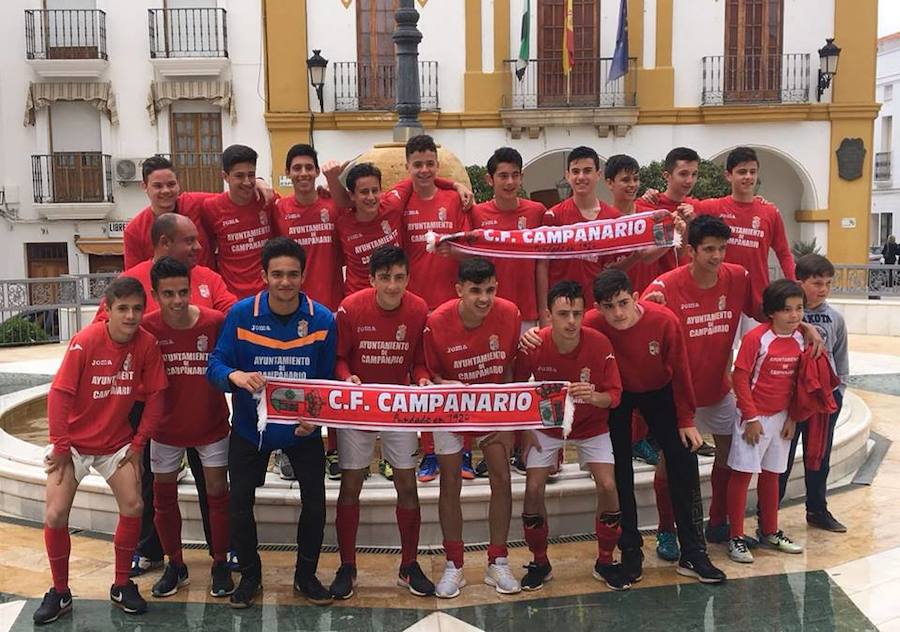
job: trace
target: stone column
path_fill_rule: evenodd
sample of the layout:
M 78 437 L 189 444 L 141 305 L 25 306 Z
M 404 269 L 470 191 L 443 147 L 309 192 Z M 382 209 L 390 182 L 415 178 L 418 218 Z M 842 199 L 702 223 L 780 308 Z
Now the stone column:
M 414 0 L 400 0 L 395 16 L 397 27 L 392 36 L 396 46 L 396 72 L 395 85 L 398 120 L 393 132 L 393 141 L 398 142 L 405 142 L 414 135 L 424 134 L 424 129 L 418 117 L 421 109 L 418 57 L 418 46 L 423 34 L 416 27 L 420 15 L 414 7 Z

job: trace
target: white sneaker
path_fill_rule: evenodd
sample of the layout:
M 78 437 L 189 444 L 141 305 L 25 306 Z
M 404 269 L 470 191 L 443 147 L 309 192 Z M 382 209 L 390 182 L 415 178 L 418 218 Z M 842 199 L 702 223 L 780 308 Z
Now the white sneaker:
M 436 585 L 435 590 L 435 595 L 440 598 L 449 599 L 457 597 L 460 593 L 460 589 L 466 585 L 466 581 L 463 573 L 463 569 L 457 569 L 452 561 L 447 561 L 446 564 L 444 574 Z
M 752 554 L 749 549 L 745 540 L 741 537 L 731 538 L 728 544 L 728 554 L 730 559 L 736 562 L 748 564 L 753 563 L 754 559 Z
M 504 557 L 498 557 L 493 564 L 489 564 L 485 576 L 484 583 L 495 588 L 498 593 L 505 594 L 514 594 L 519 593 L 522 589 L 519 581 L 513 576 L 508 563 L 508 558 Z
M 774 533 L 766 535 L 758 532 L 760 543 L 771 548 L 790 554 L 798 554 L 803 552 L 804 546 L 789 539 L 780 529 Z

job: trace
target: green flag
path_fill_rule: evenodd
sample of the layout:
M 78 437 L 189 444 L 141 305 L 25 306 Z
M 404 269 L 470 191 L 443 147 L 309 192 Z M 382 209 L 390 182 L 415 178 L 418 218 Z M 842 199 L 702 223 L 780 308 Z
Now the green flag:
M 523 79 L 527 67 L 530 54 L 530 0 L 524 0 L 524 5 L 521 26 L 520 45 L 518 57 L 516 63 L 516 75 L 519 80 Z

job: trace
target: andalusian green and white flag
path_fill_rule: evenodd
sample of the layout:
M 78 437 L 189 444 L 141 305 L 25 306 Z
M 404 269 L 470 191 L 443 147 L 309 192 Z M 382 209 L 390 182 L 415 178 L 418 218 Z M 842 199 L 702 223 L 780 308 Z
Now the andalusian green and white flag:
M 520 47 L 516 65 L 516 75 L 519 80 L 523 79 L 527 67 L 530 54 L 530 0 L 524 0 L 524 4 L 521 24 Z

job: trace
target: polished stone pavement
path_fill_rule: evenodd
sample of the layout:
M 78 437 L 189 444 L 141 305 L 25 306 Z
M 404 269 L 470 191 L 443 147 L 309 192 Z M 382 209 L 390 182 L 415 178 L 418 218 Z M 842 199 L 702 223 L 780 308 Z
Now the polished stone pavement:
M 710 545 L 711 557 L 731 578 L 724 586 L 704 586 L 675 574 L 672 565 L 655 559 L 651 538 L 645 539 L 645 579 L 628 593 L 613 593 L 590 577 L 590 565 L 597 551 L 591 541 L 556 544 L 549 549 L 555 577 L 541 592 L 502 597 L 483 584 L 484 552 L 467 552 L 466 575 L 469 584 L 457 600 L 418 599 L 395 587 L 396 555 L 360 554 L 359 587 L 355 598 L 328 608 L 308 606 L 291 592 L 293 552 L 264 551 L 265 589 L 256 608 L 239 613 L 208 596 L 206 552 L 191 549 L 185 553 L 194 582 L 169 600 L 152 600 L 150 614 L 139 618 L 125 616 L 110 606 L 106 596 L 112 576 L 112 549 L 108 540 L 74 534 L 70 581 L 75 595 L 75 614 L 47 629 L 74 630 L 401 630 L 409 628 L 439 630 L 619 630 L 900 630 L 900 472 L 900 339 L 851 335 L 854 388 L 873 412 L 873 431 L 891 443 L 871 485 L 847 485 L 830 495 L 830 509 L 850 528 L 845 536 L 806 528 L 802 503 L 783 508 L 779 522 L 787 533 L 808 547 L 804 554 L 790 556 L 762 550 L 752 566 L 730 563 L 721 545 Z M 49 573 L 40 529 L 0 519 L 0 603 L 0 630 L 32 630 L 31 615 L 47 586 Z M 320 577 L 327 585 L 340 561 L 334 553 L 325 553 L 320 564 Z M 33 353 L 21 357 L 26 372 L 41 373 L 54 354 L 41 359 Z M 442 558 L 423 554 L 421 564 L 434 579 L 440 575 Z M 511 564 L 516 571 L 529 560 L 526 548 L 511 549 Z M 146 597 L 156 576 L 137 580 Z M 2 362 L 8 352 L 0 353 L 0 373 L 8 369 Z M 434 612 L 453 616 L 439 619 Z

